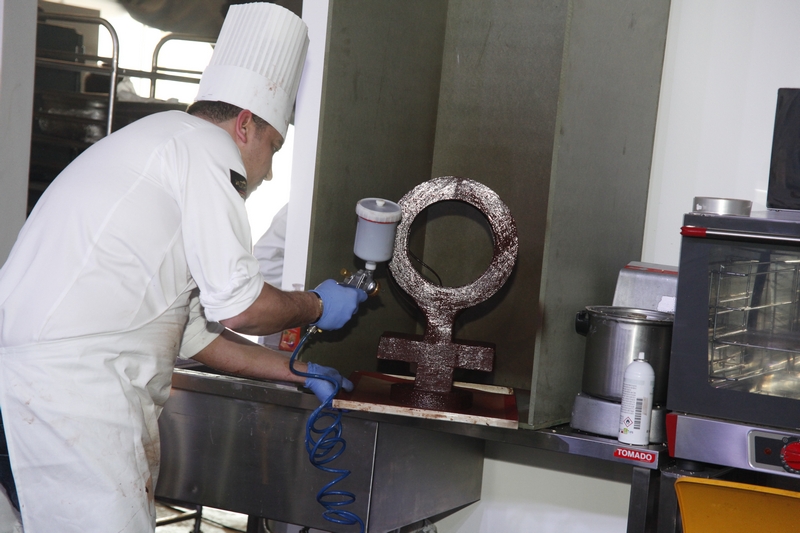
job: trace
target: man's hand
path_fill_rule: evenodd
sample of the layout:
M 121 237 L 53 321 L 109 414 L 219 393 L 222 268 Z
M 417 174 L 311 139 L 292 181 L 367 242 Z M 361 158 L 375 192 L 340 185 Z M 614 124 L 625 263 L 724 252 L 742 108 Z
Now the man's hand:
M 321 403 L 324 403 L 333 397 L 336 392 L 336 383 L 344 390 L 349 392 L 353 390 L 353 383 L 340 375 L 336 369 L 312 363 L 308 363 L 308 369 L 306 373 L 315 375 L 320 377 L 307 377 L 303 385 L 314 393 Z
M 332 279 L 327 279 L 312 291 L 322 300 L 322 313 L 316 322 L 312 324 L 322 330 L 335 330 L 344 326 L 357 311 L 360 304 L 367 299 L 367 293 L 361 289 L 341 284 Z

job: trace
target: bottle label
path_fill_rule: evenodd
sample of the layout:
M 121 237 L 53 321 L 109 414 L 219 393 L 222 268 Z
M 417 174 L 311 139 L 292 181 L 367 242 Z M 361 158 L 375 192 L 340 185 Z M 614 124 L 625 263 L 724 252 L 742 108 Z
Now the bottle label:
M 634 419 L 633 426 L 634 430 L 639 430 L 642 426 L 642 417 L 643 412 L 647 409 L 647 400 L 644 398 L 637 398 L 636 401 L 634 411 Z
M 650 419 L 650 398 L 654 382 L 650 379 L 626 379 L 623 383 L 623 390 L 620 414 L 619 440 L 631 444 L 645 444 L 649 443 Z

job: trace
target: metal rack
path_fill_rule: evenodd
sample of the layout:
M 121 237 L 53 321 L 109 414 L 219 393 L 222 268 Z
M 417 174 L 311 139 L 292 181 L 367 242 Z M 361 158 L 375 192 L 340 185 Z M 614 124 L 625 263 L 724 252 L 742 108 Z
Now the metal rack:
M 163 46 L 170 41 L 177 40 L 193 42 L 200 42 L 212 44 L 215 43 L 215 39 L 198 37 L 185 34 L 173 33 L 169 33 L 162 38 L 155 46 L 152 58 L 151 72 L 138 72 L 139 77 L 145 77 L 151 80 L 149 97 L 155 99 L 156 83 L 157 80 L 198 83 L 202 72 L 171 67 L 160 66 L 158 60 L 160 52 Z
M 210 43 L 214 41 L 182 34 L 166 34 L 154 48 L 151 71 L 120 68 L 119 63 L 120 44 L 117 32 L 107 20 L 97 17 L 44 12 L 39 15 L 40 31 L 45 28 L 54 29 L 48 22 L 62 22 L 73 24 L 94 25 L 105 28 L 112 42 L 111 57 L 87 54 L 77 45 L 74 50 L 60 49 L 36 49 L 37 78 L 35 82 L 28 206 L 28 214 L 42 193 L 62 170 L 83 151 L 103 137 L 137 119 L 156 112 L 172 109 L 185 109 L 185 104 L 154 100 L 156 80 L 165 80 L 197 84 L 203 72 L 159 66 L 159 53 L 166 42 L 175 39 Z M 123 77 L 150 79 L 150 98 L 139 101 L 120 101 L 118 91 L 118 82 Z M 62 83 L 57 79 L 50 83 L 43 83 L 40 74 L 51 74 L 55 72 L 75 73 L 76 83 Z M 87 90 L 87 81 L 92 74 L 101 78 L 100 84 Z M 59 30 L 68 29 L 57 25 Z
M 109 22 L 102 18 L 74 15 L 48 13 L 44 12 L 39 15 L 39 22 L 55 21 L 90 24 L 96 24 L 103 27 L 109 32 L 112 42 L 112 58 L 77 53 L 60 53 L 61 58 L 48 58 L 40 57 L 37 49 L 36 65 L 77 72 L 94 72 L 109 75 L 109 87 L 107 95 L 107 101 L 106 134 L 110 133 L 112 128 L 118 72 L 119 52 L 119 41 L 117 33 Z M 107 66 L 96 65 L 97 62 L 104 62 Z
M 714 386 L 782 396 L 800 397 L 800 380 L 795 363 L 800 349 L 800 264 L 794 259 L 775 257 L 761 260 L 732 260 L 715 265 L 710 272 L 709 325 L 709 378 Z

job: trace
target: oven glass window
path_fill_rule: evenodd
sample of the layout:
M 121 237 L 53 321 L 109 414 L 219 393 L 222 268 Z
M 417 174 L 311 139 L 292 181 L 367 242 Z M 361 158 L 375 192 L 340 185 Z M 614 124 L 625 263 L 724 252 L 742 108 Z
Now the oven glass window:
M 800 268 L 800 253 L 797 249 L 731 243 L 712 246 L 709 267 L 709 323 L 708 364 L 709 382 L 713 387 L 730 389 L 757 394 L 800 399 Z

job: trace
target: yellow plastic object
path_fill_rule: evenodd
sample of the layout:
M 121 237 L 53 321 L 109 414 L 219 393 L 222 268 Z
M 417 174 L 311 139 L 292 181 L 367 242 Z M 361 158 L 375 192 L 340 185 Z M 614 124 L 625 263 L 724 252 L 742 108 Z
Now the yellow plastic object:
M 800 531 L 800 492 L 796 492 L 754 485 L 702 478 L 682 477 L 676 480 L 675 485 L 684 533 L 707 533 L 712 532 L 743 533 Z

